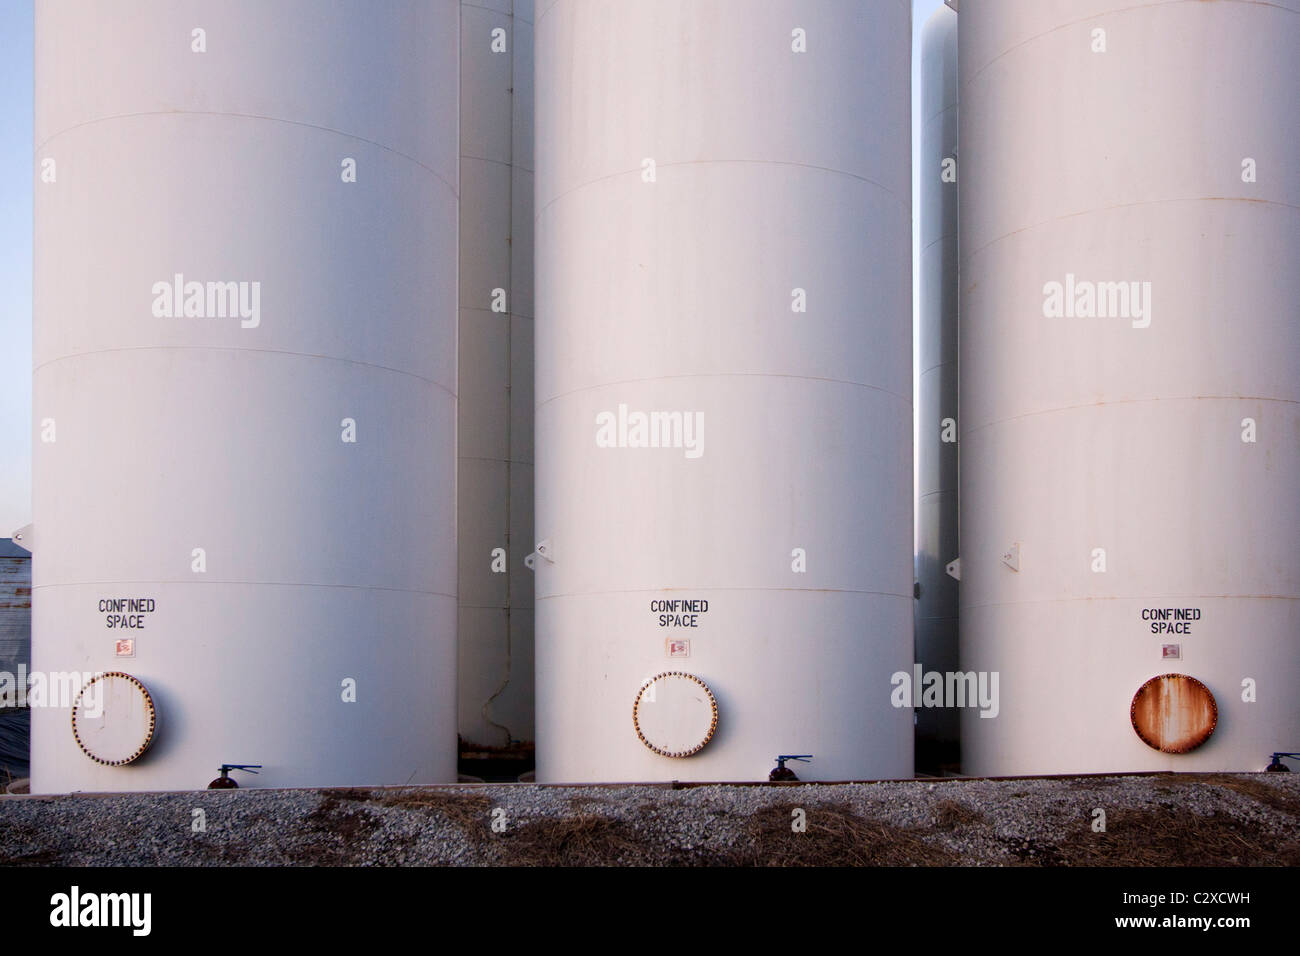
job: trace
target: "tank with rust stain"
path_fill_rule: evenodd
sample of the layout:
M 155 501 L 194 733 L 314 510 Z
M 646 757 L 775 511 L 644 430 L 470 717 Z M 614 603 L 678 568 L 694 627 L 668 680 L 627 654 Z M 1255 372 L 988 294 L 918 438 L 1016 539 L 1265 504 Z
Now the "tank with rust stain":
M 1198 747 L 1210 737 L 1217 723 L 1217 706 L 1212 693 L 1201 681 L 1183 674 L 1166 674 L 1148 680 L 1134 696 L 1131 708 L 1131 719 L 1138 736 L 1149 746 L 1166 753 L 1185 753 Z

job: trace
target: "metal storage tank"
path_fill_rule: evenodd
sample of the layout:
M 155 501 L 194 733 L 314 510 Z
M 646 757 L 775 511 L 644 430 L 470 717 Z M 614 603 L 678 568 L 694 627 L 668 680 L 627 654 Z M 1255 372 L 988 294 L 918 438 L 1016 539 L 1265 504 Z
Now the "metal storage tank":
M 126 11 L 96 3 L 38 3 L 36 16 L 34 434 L 34 666 L 44 672 L 126 672 L 115 682 L 125 706 L 147 708 L 157 724 L 106 707 L 94 732 L 106 739 L 153 729 L 152 746 L 131 764 L 98 764 L 71 731 L 68 701 L 33 712 L 33 791 L 201 789 L 224 763 L 262 764 L 261 786 L 421 783 L 455 780 L 455 509 L 458 6 L 454 0 L 390 3 L 233 0 L 215 5 L 142 0 Z
M 896 777 L 912 773 L 913 712 L 891 704 L 892 674 L 911 670 L 913 493 L 910 253 L 910 3 L 704 1 L 649 3 L 555 1 L 539 6 L 537 25 L 537 757 L 539 781 L 763 779 L 781 754 L 813 754 L 797 771 L 805 779 Z
M 1300 738 L 1300 701 L 1293 689 L 1300 662 L 1300 333 L 1300 184 L 1293 172 L 1300 118 L 1294 108 L 1295 64 L 1300 58 L 1300 2 L 1204 3 L 987 0 L 962 4 L 960 16 L 961 653 L 964 670 L 1001 673 L 998 717 L 964 711 L 962 747 L 965 772 L 976 774 L 1162 770 L 1258 770 Z M 1160 740 L 1191 741 L 1199 747 L 1160 747 Z
M 958 584 L 945 568 L 958 555 L 957 438 L 957 209 L 957 13 L 941 5 L 926 22 L 921 33 L 921 122 L 918 178 L 920 198 L 919 241 L 919 374 L 918 407 L 916 657 L 924 672 L 948 673 L 958 669 Z M 955 708 L 918 708 L 916 739 L 918 763 L 933 770 L 943 767 L 957 769 L 960 713 Z
M 529 0 L 461 0 L 461 168 L 458 529 L 459 537 L 459 728 L 463 749 L 510 747 L 519 752 L 533 740 L 533 577 L 523 562 L 533 546 L 533 463 L 532 149 L 533 3 Z

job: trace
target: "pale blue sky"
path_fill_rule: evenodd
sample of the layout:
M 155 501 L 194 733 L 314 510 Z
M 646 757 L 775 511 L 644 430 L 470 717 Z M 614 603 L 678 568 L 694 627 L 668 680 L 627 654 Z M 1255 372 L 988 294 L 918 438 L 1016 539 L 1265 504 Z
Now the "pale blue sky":
M 0 0 L 0 239 L 0 538 L 30 522 L 31 359 L 32 123 L 33 80 L 32 69 L 33 6 L 31 0 Z
M 33 166 L 32 117 L 33 82 L 32 67 L 33 6 L 31 0 L 0 0 L 0 125 L 0 538 L 31 521 L 31 239 Z M 919 30 L 943 0 L 913 0 L 913 156 L 917 150 L 915 130 L 918 107 Z M 917 208 L 915 178 L 912 207 Z M 861 0 L 868 3 L 886 0 Z

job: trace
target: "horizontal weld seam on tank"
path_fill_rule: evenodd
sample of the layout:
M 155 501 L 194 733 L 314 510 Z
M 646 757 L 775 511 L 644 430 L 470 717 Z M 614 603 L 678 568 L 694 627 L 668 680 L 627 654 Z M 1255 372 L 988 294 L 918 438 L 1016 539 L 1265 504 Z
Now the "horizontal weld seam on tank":
M 536 14 L 535 25 L 539 24 L 542 19 L 562 1 L 560 0 L 553 0 L 550 6 L 545 8 L 541 13 Z M 908 10 L 910 14 L 911 8 L 911 0 L 898 0 L 898 4 Z
M 503 313 L 485 307 L 462 305 L 460 309 L 467 312 L 473 312 L 497 315 L 504 317 L 517 317 L 533 321 L 536 317 L 531 314 L 522 312 L 514 311 Z
M 461 6 L 482 10 L 510 20 L 515 20 L 524 24 L 533 25 L 533 21 L 526 18 L 519 12 L 515 10 L 513 0 L 510 11 L 506 12 L 477 3 L 468 2 L 468 0 L 462 0 Z
M 748 587 L 699 585 L 701 586 L 669 586 L 654 588 L 640 588 L 593 591 L 575 591 L 536 596 L 537 601 L 569 597 L 585 597 L 614 594 L 655 593 L 666 591 L 744 591 L 811 593 L 829 593 L 862 594 L 902 598 L 910 602 L 915 600 L 913 591 L 901 592 L 894 592 L 860 589 L 836 588 L 749 587 Z
M 437 591 L 369 585 L 330 584 L 307 582 L 291 582 L 250 580 L 217 580 L 203 581 L 181 580 L 168 580 L 160 578 L 152 578 L 147 580 L 64 582 L 34 585 L 34 590 L 39 590 L 69 587 L 91 587 L 129 585 L 183 585 L 204 586 L 225 585 L 250 586 L 299 587 L 345 589 L 367 591 L 383 591 L 446 597 L 456 599 L 458 594 Z
M 956 493 L 958 490 L 958 486 L 953 486 L 939 489 L 935 491 L 922 493 L 919 497 L 922 501 L 924 499 L 941 495 L 950 495 Z
M 502 11 L 496 8 L 483 5 L 477 3 L 469 2 L 469 0 L 460 0 L 460 7 L 469 7 L 487 12 L 492 13 L 504 18 L 514 18 L 515 14 L 511 11 Z
M 1116 204 L 1072 212 L 1033 223 L 996 237 L 970 252 L 960 256 L 960 263 L 966 263 L 993 245 L 1024 232 L 1069 219 L 1117 210 L 1170 203 L 1229 202 L 1236 202 L 1279 207 L 1285 209 L 1300 210 L 1300 205 L 1260 198 L 1241 197 L 1206 196 L 1204 197 L 1177 197 Z
M 781 378 L 821 382 L 873 390 L 897 399 L 910 407 L 912 403 L 912 397 L 899 394 L 875 385 L 825 377 L 796 375 L 785 373 L 759 372 L 712 372 L 654 376 L 614 381 L 576 388 L 553 396 L 535 404 L 537 410 L 550 403 L 577 393 L 607 388 L 614 388 L 633 384 L 691 378 L 716 378 L 739 377 L 762 378 Z
M 540 13 L 535 16 L 538 22 L 551 10 L 558 6 L 561 0 L 552 0 L 552 3 Z M 911 0 L 897 0 L 899 6 L 902 6 L 910 12 L 911 8 Z M 476 6 L 478 5 L 470 4 Z
M 1032 599 L 1004 602 L 961 603 L 960 607 L 963 612 L 968 609 L 1066 603 L 1073 603 L 1083 601 L 1144 601 L 1198 599 L 1205 600 L 1217 599 L 1234 600 L 1269 600 L 1300 601 L 1300 595 L 1256 594 L 1208 594 L 1203 592 L 1175 594 L 1151 594 L 1146 592 L 1129 595 L 1106 595 L 1057 598 Z
M 922 128 L 931 124 L 933 121 L 958 108 L 959 103 L 955 101 L 945 106 L 938 111 L 927 116 L 922 119 Z
M 535 466 L 535 462 L 530 459 L 481 456 L 462 455 L 457 457 L 463 461 L 480 461 Z
M 1162 6 L 1170 6 L 1175 4 L 1204 2 L 1204 0 L 1164 0 L 1164 2 L 1140 3 L 1098 12 L 1087 17 L 1061 24 L 1034 36 L 1027 38 L 1003 51 L 970 74 L 970 79 L 977 77 L 1000 59 L 1014 51 L 1047 35 L 1107 16 L 1137 11 L 1147 11 Z M 1220 0 L 1225 3 L 1237 3 L 1248 6 L 1268 7 L 1290 13 L 1297 13 L 1293 9 L 1265 0 Z
M 515 6 L 516 0 L 510 0 L 510 10 L 503 11 L 495 7 L 486 6 L 480 3 L 475 3 L 470 0 L 460 0 L 461 7 L 470 7 L 492 13 L 504 18 L 513 19 L 517 19 L 525 23 L 532 22 L 523 18 L 521 14 L 516 11 Z
M 1270 402 L 1284 404 L 1300 404 L 1300 400 L 1260 396 L 1224 395 L 1207 395 L 1203 396 L 1167 396 L 1155 398 L 1126 399 L 1084 403 L 1036 411 L 983 423 L 959 430 L 959 438 L 1002 424 L 1037 417 L 1088 408 L 1109 407 L 1117 407 L 1136 404 L 1147 404 L 1159 402 L 1212 401 Z
M 911 211 L 911 195 L 909 190 L 905 199 L 882 184 L 868 178 L 846 171 L 833 169 L 813 164 L 775 160 L 719 159 L 663 162 L 655 164 L 658 170 L 675 167 L 706 165 L 749 165 L 806 168 L 842 176 L 876 187 L 895 200 L 906 210 Z M 640 176 L 643 170 L 639 167 L 629 170 L 622 170 L 596 178 L 573 187 L 545 203 L 534 215 L 535 223 L 555 203 L 579 191 L 596 184 L 626 176 Z
M 934 246 L 940 243 L 954 240 L 959 238 L 959 232 L 944 232 L 922 247 L 920 251 L 925 252 Z
M 486 157 L 476 156 L 462 153 L 460 155 L 462 160 L 467 159 L 511 168 L 535 174 L 536 170 L 532 167 L 527 166 L 507 160 L 499 160 Z
M 33 367 L 33 373 L 55 363 L 92 356 L 122 352 L 147 351 L 214 351 L 247 352 L 290 356 L 342 363 L 389 372 L 417 379 L 456 397 L 456 392 L 435 380 L 413 372 L 349 358 L 288 350 L 231 346 L 201 346 L 168 345 L 164 346 L 127 346 L 72 353 L 47 360 Z
M 459 190 L 438 172 L 414 157 L 391 146 L 331 127 L 283 118 L 235 112 L 188 110 L 164 110 L 160 111 L 143 111 L 106 116 L 84 121 L 54 133 L 36 147 L 35 153 L 38 157 L 54 140 L 70 132 L 89 126 L 118 120 L 151 117 L 202 116 L 259 120 L 321 131 L 369 144 L 403 158 L 425 170 L 449 189 L 453 195 L 459 198 Z
M 552 10 L 557 6 L 560 0 L 552 0 L 551 4 L 543 9 L 540 13 L 535 14 L 534 26 L 539 25 L 541 20 Z

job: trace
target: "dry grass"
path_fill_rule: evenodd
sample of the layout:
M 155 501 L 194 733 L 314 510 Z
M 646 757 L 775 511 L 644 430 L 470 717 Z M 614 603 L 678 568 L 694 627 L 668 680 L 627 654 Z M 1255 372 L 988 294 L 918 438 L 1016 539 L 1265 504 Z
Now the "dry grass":
M 478 793 L 450 793 L 446 791 L 417 788 L 393 790 L 345 789 L 322 791 L 324 799 L 320 811 L 335 812 L 344 800 L 419 811 L 443 817 L 446 821 L 462 829 L 467 836 L 476 837 L 489 826 L 490 801 L 485 795 Z
M 763 809 L 740 824 L 744 834 L 735 847 L 683 847 L 656 835 L 655 804 L 644 804 L 633 822 L 601 815 L 602 798 L 576 797 L 570 801 L 572 816 L 510 824 L 503 833 L 491 832 L 490 801 L 483 795 L 413 789 L 393 792 L 330 792 L 308 820 L 312 827 L 334 833 L 343 848 L 318 847 L 304 863 L 347 863 L 347 848 L 363 843 L 377 822 L 364 808 L 348 811 L 347 803 L 370 803 L 428 813 L 439 826 L 454 825 L 477 847 L 483 862 L 521 866 L 711 865 L 718 866 L 939 866 L 971 862 L 942 843 L 947 835 L 989 826 L 983 814 L 954 799 L 936 802 L 931 826 L 908 829 L 863 816 L 842 805 L 805 806 L 806 831 L 791 830 L 793 802 Z M 1222 814 L 1202 816 L 1167 805 L 1153 810 L 1116 810 L 1109 813 L 1107 833 L 1073 828 L 1058 839 L 1004 838 L 999 841 L 1015 866 L 1179 866 L 1300 865 L 1300 837 L 1277 841 L 1248 824 Z M 1297 811 L 1294 800 L 1264 783 L 1225 775 L 1197 782 L 1229 788 L 1289 814 Z
M 431 827 L 453 827 L 475 843 L 482 841 L 489 832 L 489 800 L 483 794 L 454 794 L 443 791 L 414 789 L 409 790 L 375 791 L 352 789 L 325 791 L 320 806 L 305 818 L 308 827 L 326 839 L 310 842 L 308 849 L 293 852 L 293 862 L 314 865 L 349 865 L 359 860 L 373 833 L 381 827 L 381 820 L 364 805 L 398 808 L 428 816 Z
M 242 828 L 197 836 L 199 858 L 237 865 L 256 851 L 265 860 L 295 865 L 419 862 L 426 857 L 420 846 L 430 835 L 447 834 L 451 840 L 434 842 L 472 864 L 528 866 L 939 866 L 978 862 L 1018 866 L 1300 866 L 1300 827 L 1285 827 L 1300 816 L 1300 793 L 1267 779 L 1225 774 L 1211 774 L 1177 781 L 1162 781 L 1148 789 L 1161 803 L 1107 810 L 1107 833 L 1092 833 L 1089 821 L 1055 805 L 1024 819 L 1036 821 L 1026 836 L 1005 836 L 1003 806 L 1022 803 L 1014 797 L 1040 799 L 1032 792 L 1003 793 L 1004 802 L 978 810 L 963 800 L 928 798 L 929 815 L 913 825 L 900 826 L 872 817 L 873 810 L 844 802 L 798 804 L 796 790 L 772 795 L 783 802 L 751 813 L 707 803 L 687 807 L 642 795 L 636 804 L 601 794 L 562 798 L 563 816 L 521 819 L 511 812 L 504 832 L 492 831 L 492 802 L 483 791 L 441 788 L 341 789 L 321 791 L 315 808 L 294 826 L 255 812 L 244 820 L 257 836 Z M 67 851 L 52 851 L 47 828 L 26 822 L 0 827 L 7 854 L 0 854 L 0 864 L 45 865 L 65 862 Z M 1214 787 L 1227 807 L 1214 815 L 1199 815 L 1179 806 L 1185 802 L 1212 808 Z M 805 811 L 806 830 L 794 833 L 792 810 Z M 1074 791 L 1086 801 L 1092 785 Z
M 646 837 L 626 822 L 581 812 L 577 817 L 555 820 L 537 820 L 509 829 L 494 839 L 494 854 L 501 863 L 518 866 L 592 866 L 645 865 L 660 861 L 651 859 Z
M 470 837 L 476 837 L 489 827 L 491 804 L 484 794 L 452 794 L 441 791 L 410 790 L 381 795 L 376 802 L 383 806 L 414 810 L 441 816 L 448 822 L 460 828 Z
M 946 799 L 939 802 L 934 809 L 935 829 L 950 831 L 963 827 L 977 826 L 985 822 L 984 816 L 977 811 L 955 800 Z
M 749 827 L 750 843 L 722 863 L 745 866 L 936 866 L 958 863 L 960 858 L 945 848 L 928 842 L 918 833 L 857 815 L 843 806 L 805 806 L 807 832 L 798 833 L 791 830 L 793 803 L 764 810 L 752 818 Z
M 306 829 L 324 838 L 311 840 L 289 852 L 292 863 L 304 865 L 348 865 L 355 862 L 360 846 L 380 824 L 369 811 L 359 807 L 348 807 L 347 803 L 359 799 L 353 796 L 343 797 L 327 792 L 323 797 L 321 804 L 305 818 Z
M 1115 810 L 1107 815 L 1107 832 L 1075 834 L 1059 843 L 1060 863 L 1076 866 L 1300 866 L 1300 837 L 1277 839 L 1222 814 L 1203 816 L 1190 812 L 1162 808 L 1154 811 Z
M 1300 816 L 1300 799 L 1285 791 L 1262 781 L 1246 776 L 1236 776 L 1224 774 L 1211 774 L 1191 783 L 1192 785 L 1205 784 L 1224 788 L 1247 796 L 1273 809 L 1295 816 Z

